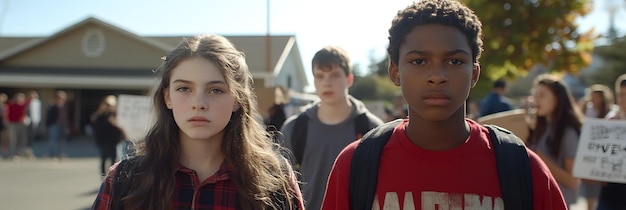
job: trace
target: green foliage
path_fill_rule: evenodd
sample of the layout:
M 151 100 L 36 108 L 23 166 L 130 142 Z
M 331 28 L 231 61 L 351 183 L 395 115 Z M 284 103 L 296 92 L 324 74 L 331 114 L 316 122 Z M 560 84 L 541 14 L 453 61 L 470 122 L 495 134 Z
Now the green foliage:
M 590 11 L 591 4 L 586 0 L 461 0 L 467 5 L 473 9 L 483 24 L 484 51 L 480 59 L 481 67 L 481 73 L 479 81 L 470 93 L 470 99 L 479 99 L 483 97 L 490 91 L 493 81 L 502 78 L 512 81 L 519 77 L 525 76 L 532 67 L 539 65 L 544 66 L 552 72 L 566 72 L 575 74 L 591 62 L 591 53 L 595 36 L 592 31 L 580 33 L 577 28 L 576 19 Z M 388 61 L 386 58 L 370 66 L 370 74 L 386 77 Z M 364 91 L 364 96 L 373 95 L 373 90 L 370 86 L 370 92 Z M 374 79 L 370 79 L 365 86 L 374 84 Z M 360 92 L 353 88 L 355 92 Z
M 604 84 L 613 89 L 615 82 L 616 78 L 623 74 L 626 74 L 626 51 L 623 49 L 626 49 L 626 37 L 622 37 L 614 40 L 612 44 L 607 46 L 600 46 L 596 48 L 594 53 L 601 59 L 602 65 L 598 69 L 584 77 L 588 85 L 595 84 Z
M 526 74 L 534 65 L 541 64 L 548 67 L 551 71 L 576 73 L 580 68 L 589 64 L 591 60 L 590 52 L 593 48 L 593 42 L 592 32 L 578 33 L 575 19 L 590 11 L 590 4 L 585 0 L 463 0 L 463 2 L 473 9 L 483 24 L 484 46 L 484 52 L 480 60 L 481 64 L 481 77 L 479 83 L 472 93 L 472 97 L 480 97 L 488 92 L 490 84 L 495 80 L 501 78 L 507 78 L 512 79 Z
M 395 86 L 389 79 L 387 75 L 381 76 L 375 74 L 370 76 L 360 77 L 355 77 L 355 81 L 349 91 L 351 95 L 361 100 L 383 100 L 390 101 L 400 92 L 400 88 Z
M 389 57 L 385 55 L 384 59 L 378 62 L 371 67 L 375 74 L 379 76 L 388 76 Z

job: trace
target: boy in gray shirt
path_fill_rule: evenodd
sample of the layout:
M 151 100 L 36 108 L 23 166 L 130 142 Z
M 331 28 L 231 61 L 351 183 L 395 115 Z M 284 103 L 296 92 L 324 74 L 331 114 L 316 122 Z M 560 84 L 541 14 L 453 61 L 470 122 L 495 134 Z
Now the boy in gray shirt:
M 315 88 L 320 100 L 312 104 L 301 114 L 288 118 L 281 129 L 285 139 L 285 146 L 291 150 L 295 157 L 294 164 L 301 174 L 302 190 L 306 209 L 320 209 L 323 199 L 329 173 L 336 157 L 345 146 L 358 139 L 369 130 L 383 123 L 381 119 L 370 113 L 363 103 L 348 94 L 348 88 L 352 85 L 354 78 L 347 53 L 341 48 L 334 46 L 327 46 L 316 53 L 312 61 Z M 298 123 L 298 117 L 305 123 Z

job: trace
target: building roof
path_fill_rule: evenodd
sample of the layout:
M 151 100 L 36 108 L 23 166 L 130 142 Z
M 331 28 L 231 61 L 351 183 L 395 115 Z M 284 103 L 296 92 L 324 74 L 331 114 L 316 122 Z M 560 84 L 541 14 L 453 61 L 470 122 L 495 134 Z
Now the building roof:
M 74 33 L 82 28 L 95 26 L 122 36 L 164 55 L 178 44 L 184 37 L 188 37 L 193 35 L 169 36 L 140 36 L 95 18 L 89 17 L 58 32 L 46 37 L 0 37 L 0 69 L 8 67 L 5 64 L 12 59 L 32 51 L 36 51 L 39 47 L 56 41 L 69 34 Z M 283 64 L 289 55 L 293 56 L 299 64 L 297 70 L 299 79 L 308 85 L 301 59 L 294 35 L 273 35 L 269 36 L 261 35 L 259 36 L 226 36 L 237 48 L 245 53 L 247 62 L 250 70 L 255 78 L 266 78 L 276 76 L 283 67 Z M 151 62 L 148 66 L 156 67 Z M 266 50 L 268 45 L 270 50 Z M 267 64 L 268 60 L 271 65 Z

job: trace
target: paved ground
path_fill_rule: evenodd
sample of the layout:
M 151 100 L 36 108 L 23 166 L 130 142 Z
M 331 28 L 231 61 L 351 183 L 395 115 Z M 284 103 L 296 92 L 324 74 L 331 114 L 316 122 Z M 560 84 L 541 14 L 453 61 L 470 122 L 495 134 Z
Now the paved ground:
M 15 210 L 45 209 L 52 210 L 82 210 L 89 209 L 97 193 L 101 180 L 99 174 L 97 152 L 92 140 L 88 138 L 79 138 L 67 144 L 66 152 L 70 158 L 59 160 L 54 160 L 47 158 L 39 158 L 35 160 L 23 160 L 18 161 L 8 160 L 0 160 L 0 209 Z M 44 156 L 46 149 L 45 142 L 37 142 L 34 146 L 34 153 L 40 157 Z M 572 206 L 571 210 L 586 210 L 586 202 L 581 198 L 577 204 Z
M 99 174 L 99 161 L 97 157 L 97 150 L 89 138 L 81 138 L 68 143 L 66 149 L 67 159 L 55 160 L 47 158 L 38 158 L 34 160 L 22 159 L 18 161 L 8 160 L 0 160 L 0 209 L 14 210 L 39 209 L 62 210 L 76 210 L 89 209 L 94 199 L 101 182 Z M 35 154 L 40 157 L 44 156 L 46 149 L 45 142 L 38 142 L 33 145 Z

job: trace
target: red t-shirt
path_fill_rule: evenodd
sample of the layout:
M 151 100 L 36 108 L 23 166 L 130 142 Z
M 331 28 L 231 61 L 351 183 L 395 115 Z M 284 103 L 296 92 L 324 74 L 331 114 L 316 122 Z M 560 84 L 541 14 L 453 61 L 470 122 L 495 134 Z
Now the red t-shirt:
M 464 144 L 447 151 L 431 151 L 420 148 L 411 142 L 406 135 L 405 126 L 409 120 L 404 120 L 394 131 L 389 141 L 385 146 L 381 155 L 376 193 L 373 203 L 373 209 L 504 209 L 493 148 L 489 139 L 489 134 L 486 128 L 471 120 L 467 120 L 471 130 L 470 136 Z M 322 209 L 350 209 L 349 198 L 349 177 L 351 160 L 358 141 L 347 146 L 339 155 L 331 172 Z M 547 167 L 533 151 L 527 150 L 530 156 L 534 193 L 534 209 L 558 210 L 567 208 L 557 184 Z
M 7 116 L 8 122 L 13 123 L 22 123 L 23 121 L 26 116 L 26 109 L 28 105 L 28 101 L 23 104 L 19 104 L 15 102 L 11 102 L 6 105 L 7 112 Z

